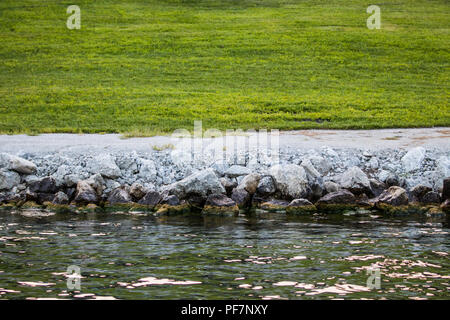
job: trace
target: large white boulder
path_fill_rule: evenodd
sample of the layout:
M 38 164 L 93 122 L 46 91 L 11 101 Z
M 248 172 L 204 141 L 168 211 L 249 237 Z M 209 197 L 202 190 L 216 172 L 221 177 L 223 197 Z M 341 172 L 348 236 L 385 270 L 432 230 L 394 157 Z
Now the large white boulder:
M 19 173 L 26 174 L 31 174 L 35 173 L 37 169 L 36 165 L 32 162 L 17 156 L 11 155 L 6 153 L 2 153 L 1 155 L 0 153 L 0 167 L 3 168 L 15 171 Z
M 283 196 L 295 199 L 300 198 L 305 198 L 309 195 L 310 189 L 308 185 L 308 180 L 306 172 L 304 168 L 298 165 L 292 164 L 288 164 L 284 165 L 278 164 L 270 168 L 269 172 L 273 179 L 277 188 L 282 194 Z
M 425 157 L 426 151 L 423 147 L 417 147 L 410 150 L 403 156 L 401 160 L 404 168 L 406 172 L 411 172 L 421 168 L 422 163 Z
M 371 193 L 371 187 L 369 179 L 365 173 L 358 167 L 355 166 L 350 168 L 342 174 L 340 184 L 343 188 L 348 190 L 355 194 L 367 193 Z
M 216 175 L 212 167 L 204 170 L 200 171 L 189 176 L 184 179 L 174 183 L 166 187 L 170 194 L 176 195 L 178 198 L 183 199 L 190 195 L 198 196 L 206 199 L 208 195 L 213 194 L 221 194 L 225 193 L 225 189 Z
M 89 163 L 90 172 L 94 174 L 100 174 L 104 177 L 108 178 L 115 179 L 121 176 L 121 171 L 110 154 L 101 154 L 93 158 Z

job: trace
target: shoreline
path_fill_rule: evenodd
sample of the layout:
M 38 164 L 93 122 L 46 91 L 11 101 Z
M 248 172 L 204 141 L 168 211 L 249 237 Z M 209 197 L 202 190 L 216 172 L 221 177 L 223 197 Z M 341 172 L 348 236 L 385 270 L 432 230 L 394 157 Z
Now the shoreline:
M 295 132 L 282 132 L 278 135 L 265 135 L 271 146 L 248 143 L 255 140 L 253 135 L 231 137 L 231 145 L 222 146 L 223 138 L 171 140 L 167 137 L 140 138 L 123 140 L 116 135 L 57 135 L 29 137 L 0 135 L 0 203 L 7 207 L 13 204 L 19 207 L 64 209 L 70 211 L 74 208 L 93 210 L 117 206 L 168 215 L 195 211 L 207 214 L 236 214 L 240 211 L 257 210 L 294 213 L 341 212 L 348 210 L 374 210 L 378 212 L 420 212 L 434 215 L 448 213 L 450 192 L 450 146 L 447 142 L 450 130 L 442 128 L 429 129 L 405 129 L 366 131 L 327 131 L 308 130 Z M 398 139 L 387 139 L 393 135 Z M 338 147 L 344 143 L 347 147 Z

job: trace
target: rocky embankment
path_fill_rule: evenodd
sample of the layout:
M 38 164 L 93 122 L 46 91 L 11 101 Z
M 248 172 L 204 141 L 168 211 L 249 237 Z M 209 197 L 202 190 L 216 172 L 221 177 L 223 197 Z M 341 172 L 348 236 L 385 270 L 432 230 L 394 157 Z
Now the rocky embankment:
M 256 152 L 245 152 L 228 161 L 216 160 L 206 153 L 192 162 L 191 155 L 169 149 L 160 151 L 140 152 L 111 152 L 87 154 L 67 151 L 63 152 L 20 153 L 16 155 L 4 153 L 0 154 L 0 204 L 4 207 L 41 208 L 71 210 L 76 212 L 114 208 L 142 210 L 160 215 L 190 212 L 201 212 L 205 214 L 233 214 L 253 208 L 258 210 L 293 213 L 340 212 L 351 209 L 363 210 L 370 209 L 386 212 L 419 212 L 431 215 L 449 213 L 450 203 L 450 158 L 448 152 L 417 147 L 409 150 L 385 150 L 335 149 L 324 147 L 319 149 L 303 150 L 281 150 L 279 160 L 274 164 L 270 158 Z

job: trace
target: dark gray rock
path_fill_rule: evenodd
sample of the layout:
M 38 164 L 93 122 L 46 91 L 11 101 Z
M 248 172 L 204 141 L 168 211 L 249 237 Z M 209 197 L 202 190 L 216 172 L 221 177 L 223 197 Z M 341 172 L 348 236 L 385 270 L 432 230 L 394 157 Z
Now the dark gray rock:
M 369 179 L 373 195 L 376 197 L 377 197 L 387 188 L 386 184 L 382 182 L 375 179 Z
M 343 189 L 332 193 L 330 193 L 322 197 L 317 201 L 316 205 L 338 204 L 355 204 L 356 202 L 356 197 L 350 191 Z
M 60 191 L 55 194 L 53 199 L 52 202 L 53 204 L 64 205 L 69 203 L 69 198 L 64 192 Z
M 31 192 L 40 193 L 54 193 L 58 192 L 55 179 L 52 177 L 47 176 L 31 183 L 30 182 L 29 189 Z
M 276 192 L 276 187 L 273 178 L 270 176 L 265 176 L 261 178 L 257 187 L 257 194 L 264 197 L 270 196 Z
M 164 196 L 160 202 L 160 204 L 165 204 L 173 206 L 176 206 L 180 204 L 180 199 L 175 195 L 166 195 L 168 196 Z
M 110 205 L 119 204 L 123 204 L 130 203 L 132 202 L 132 198 L 128 191 L 126 187 L 120 187 L 113 190 L 108 197 L 108 201 Z
M 209 206 L 218 207 L 232 207 L 236 205 L 236 202 L 224 195 L 220 194 L 209 195 L 206 201 L 205 205 Z
M 250 205 L 251 196 L 246 190 L 242 189 L 234 189 L 232 192 L 231 199 L 237 204 L 239 208 L 244 208 Z
M 421 198 L 421 202 L 425 204 L 436 204 L 441 202 L 441 199 L 439 193 L 433 191 L 429 191 Z
M 444 201 L 450 199 L 450 177 L 448 177 L 443 180 L 443 185 L 442 198 Z
M 419 185 L 421 184 L 417 185 L 410 190 L 412 201 L 419 202 L 423 202 L 422 200 L 425 194 L 433 190 L 429 187 L 424 185 Z
M 162 199 L 162 197 L 160 193 L 156 191 L 148 191 L 144 197 L 140 199 L 138 203 L 142 205 L 153 206 L 157 206 L 155 205 L 159 204 Z

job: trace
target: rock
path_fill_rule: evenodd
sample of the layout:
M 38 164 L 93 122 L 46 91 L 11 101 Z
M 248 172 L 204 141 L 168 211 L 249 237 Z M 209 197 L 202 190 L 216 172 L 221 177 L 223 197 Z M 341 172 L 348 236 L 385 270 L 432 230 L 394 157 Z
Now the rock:
M 216 215 L 234 215 L 239 213 L 239 209 L 235 202 L 231 199 L 224 195 L 218 194 L 213 195 L 209 195 L 207 199 L 204 207 L 201 214 Z
M 146 195 L 148 191 L 142 184 L 138 183 L 133 183 L 130 188 L 129 192 L 132 197 L 137 201 L 139 200 Z
M 221 160 L 220 161 L 216 161 L 211 167 L 215 172 L 217 175 L 217 176 L 221 177 L 225 175 L 225 173 L 229 167 L 227 163 L 225 161 Z
M 235 177 L 247 175 L 251 173 L 251 170 L 248 168 L 243 166 L 237 165 L 232 165 L 232 166 L 228 168 L 225 172 L 225 175 L 229 177 Z
M 69 198 L 64 192 L 60 191 L 54 195 L 52 202 L 53 204 L 64 205 L 69 203 Z
M 441 178 L 449 177 L 450 175 L 450 157 L 444 156 L 442 156 L 438 158 L 436 162 L 436 171 L 437 175 Z
M 96 191 L 94 189 L 86 180 L 82 180 L 77 183 L 76 191 L 74 199 L 74 202 L 78 204 L 87 204 L 91 203 L 93 204 L 98 202 L 99 198 Z
M 176 195 L 181 199 L 186 199 L 190 195 L 196 195 L 201 197 L 205 199 L 211 194 L 221 194 L 225 193 L 225 188 L 224 188 L 215 174 L 213 169 L 209 168 L 202 171 L 196 173 L 190 176 L 167 187 L 170 194 Z
M 444 201 L 450 199 L 450 177 L 448 177 L 443 180 L 442 198 Z
M 271 201 L 263 202 L 260 206 L 260 208 L 266 211 L 273 212 L 284 212 L 289 204 L 289 202 L 284 200 L 269 200 Z
M 121 204 L 131 203 L 132 201 L 131 195 L 129 193 L 126 187 L 120 187 L 118 188 L 113 190 L 110 194 L 108 198 L 108 201 L 110 205 Z
M 270 176 L 265 176 L 260 179 L 260 180 L 257 187 L 257 191 L 258 195 L 264 196 L 266 197 L 275 193 L 276 191 L 276 187 L 272 177 Z
M 159 204 L 162 199 L 162 197 L 160 193 L 156 191 L 150 191 L 146 193 L 144 197 L 139 200 L 139 204 L 153 207 Z
M 358 167 L 355 166 L 350 168 L 345 172 L 343 173 L 340 181 L 340 185 L 344 188 L 350 191 L 355 194 L 369 193 L 370 195 L 372 192 L 370 182 L 366 174 Z
M 34 182 L 29 185 L 29 189 L 31 192 L 40 193 L 53 193 L 53 194 L 57 192 L 56 180 L 52 177 L 44 177 Z
M 316 211 L 317 209 L 311 202 L 306 199 L 296 199 L 292 201 L 291 201 L 287 207 L 285 211 L 289 214 L 297 214 L 312 213 Z
M 253 173 L 244 177 L 237 187 L 237 189 L 244 189 L 251 195 L 253 195 L 256 191 L 261 177 L 259 174 Z
M 239 208 L 244 208 L 249 206 L 251 198 L 251 195 L 244 189 L 237 189 L 235 188 L 232 192 L 231 199 L 237 204 Z
M 382 203 L 387 204 L 393 206 L 399 206 L 406 205 L 410 202 L 409 201 L 406 190 L 400 187 L 396 186 L 392 186 L 385 190 L 378 198 L 377 196 L 376 202 L 377 204 Z
M 439 193 L 433 191 L 429 191 L 422 197 L 420 202 L 424 203 L 425 204 L 433 204 L 440 203 L 441 201 Z
M 309 159 L 306 159 L 301 162 L 300 166 L 303 167 L 307 175 L 309 181 L 311 181 L 321 177 L 320 173 L 318 172 Z
M 350 191 L 342 189 L 338 191 L 330 193 L 320 198 L 316 203 L 316 205 L 319 209 L 327 205 L 337 205 L 348 204 L 352 205 L 356 203 L 356 198 Z
M 325 175 L 329 173 L 331 169 L 331 165 L 328 160 L 327 160 L 321 156 L 315 155 L 311 155 L 313 156 L 308 157 L 309 162 L 310 161 L 313 166 L 321 175 Z
M 273 177 L 276 187 L 281 193 L 284 197 L 293 199 L 298 198 L 307 198 L 310 194 L 311 191 L 308 185 L 308 180 L 307 175 L 303 167 L 297 165 L 291 164 L 285 165 L 275 165 L 270 168 L 270 175 Z
M 327 181 L 325 182 L 324 183 L 324 188 L 326 192 L 326 193 L 330 193 L 335 192 L 341 189 L 341 187 L 336 183 L 331 181 Z
M 46 202 L 50 202 L 54 199 L 55 195 L 56 194 L 50 193 L 37 193 L 37 202 L 40 204 L 44 204 Z
M 0 167 L 15 171 L 19 173 L 26 174 L 31 174 L 35 173 L 37 169 L 36 165 L 32 162 L 22 158 L 12 155 L 4 153 L 0 154 Z
M 91 173 L 95 174 L 99 174 L 106 178 L 115 179 L 121 176 L 121 171 L 110 154 L 100 154 L 92 159 L 89 164 Z
M 428 186 L 427 186 L 419 184 L 420 185 L 417 185 L 410 190 L 412 201 L 417 202 L 422 202 L 422 199 L 424 195 L 433 190 Z
M 154 181 L 157 175 L 157 172 L 156 167 L 154 161 L 140 158 L 138 162 L 140 165 L 139 174 L 138 172 L 138 177 L 143 179 L 145 181 Z
M 440 207 L 444 212 L 449 213 L 450 213 L 450 199 L 446 199 L 440 206 Z
M 17 172 L 0 169 L 0 190 L 10 190 L 14 187 L 20 184 L 20 176 Z
M 219 179 L 219 180 L 224 188 L 225 188 L 227 194 L 231 193 L 234 188 L 238 186 L 236 179 L 234 178 L 223 177 Z
M 400 186 L 400 179 L 394 174 L 390 173 L 386 178 L 385 181 L 384 181 L 387 186 L 387 187 L 396 186 Z
M 379 196 L 387 187 L 384 183 L 375 179 L 369 179 L 372 192 L 375 197 Z
M 372 157 L 368 162 L 367 164 L 367 168 L 373 170 L 377 170 L 379 167 L 379 163 L 377 158 L 376 157 Z
M 95 191 L 99 197 L 101 196 L 104 190 L 105 182 L 105 181 L 102 176 L 103 175 L 97 174 L 90 176 L 86 181 Z
M 425 157 L 426 151 L 423 147 L 417 147 L 410 150 L 402 157 L 401 161 L 406 172 L 411 172 L 420 169 L 423 161 Z
M 175 195 L 165 195 L 160 202 L 160 204 L 166 204 L 172 206 L 176 206 L 180 205 L 180 199 Z

